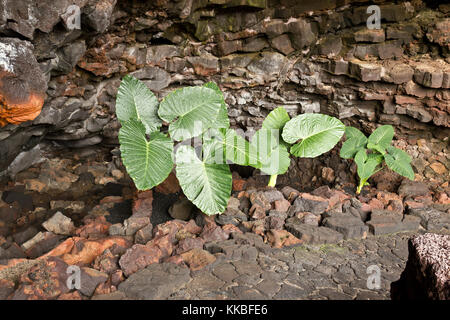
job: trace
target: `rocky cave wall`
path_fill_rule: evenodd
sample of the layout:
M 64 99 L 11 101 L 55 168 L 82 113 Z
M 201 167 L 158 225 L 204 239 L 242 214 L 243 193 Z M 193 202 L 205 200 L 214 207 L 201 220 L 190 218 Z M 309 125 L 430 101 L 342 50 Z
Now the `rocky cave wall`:
M 333 115 L 368 132 L 378 124 L 395 124 L 398 137 L 407 133 L 416 137 L 435 137 L 448 144 L 450 121 L 450 5 L 416 0 L 408 2 L 398 1 L 304 0 L 179 0 L 175 1 L 81 0 L 1 0 L 0 9 L 0 172 L 11 173 L 11 162 L 19 156 L 28 165 L 32 162 L 41 141 L 49 141 L 66 147 L 117 146 L 118 122 L 115 116 L 115 95 L 122 76 L 129 73 L 142 80 L 161 98 L 176 87 L 202 84 L 213 79 L 224 90 L 232 125 L 251 131 L 258 128 L 267 114 L 277 106 L 284 106 L 292 116 L 307 112 L 319 112 Z M 381 30 L 366 29 L 367 6 L 374 3 L 381 7 Z M 81 29 L 73 28 L 74 14 L 78 7 L 81 13 Z

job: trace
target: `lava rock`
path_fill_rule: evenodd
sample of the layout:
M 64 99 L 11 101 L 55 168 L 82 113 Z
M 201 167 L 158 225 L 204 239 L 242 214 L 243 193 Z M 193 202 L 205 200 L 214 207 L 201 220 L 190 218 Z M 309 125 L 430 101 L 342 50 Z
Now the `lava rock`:
M 320 226 L 315 226 L 303 224 L 295 223 L 286 223 L 285 226 L 286 230 L 287 230 L 296 237 L 303 241 L 305 243 L 315 244 L 330 243 L 335 243 L 339 242 L 344 239 L 342 234 L 332 229 L 326 227 Z
M 55 234 L 62 235 L 70 235 L 74 231 L 75 227 L 71 219 L 65 216 L 60 212 L 58 211 L 48 220 L 43 223 L 42 225 L 47 231 L 52 232 Z
M 402 274 L 399 281 L 391 284 L 391 298 L 394 300 L 420 300 L 424 299 L 441 300 L 450 300 L 450 274 L 448 269 L 450 258 L 450 236 L 428 233 L 427 234 L 415 236 L 408 241 L 409 254 L 405 269 Z
M 420 218 L 414 216 L 408 215 L 404 215 L 398 214 L 394 212 L 385 210 L 374 210 L 371 215 L 371 219 L 367 223 L 371 232 L 375 235 L 387 234 L 399 232 L 404 231 L 418 231 L 420 223 Z
M 326 227 L 330 228 L 339 232 L 343 234 L 344 239 L 365 239 L 367 235 L 369 228 L 360 219 L 350 215 L 341 214 L 343 215 L 336 215 L 324 219 L 323 224 Z
M 135 244 L 122 255 L 119 261 L 119 264 L 124 273 L 127 277 L 136 272 L 146 267 L 151 264 L 158 263 L 163 255 L 161 250 L 159 248 L 144 246 L 146 245 Z
M 304 193 L 297 197 L 289 210 L 289 215 L 292 216 L 296 214 L 294 213 L 301 212 L 310 212 L 316 214 L 320 214 L 326 211 L 329 205 L 328 200 L 324 198 L 318 196 L 314 196 L 306 193 Z
M 420 223 L 426 230 L 435 232 L 446 231 L 450 230 L 450 213 L 445 212 L 441 211 L 431 208 L 412 208 L 408 210 L 409 215 L 417 217 L 420 219 Z
M 189 268 L 181 267 L 171 263 L 162 263 L 160 264 L 153 264 L 142 270 L 133 274 L 126 280 L 119 285 L 118 289 L 126 294 L 127 298 L 145 300 L 166 299 L 172 294 L 176 292 L 187 283 L 191 280 Z
M 413 197 L 427 195 L 429 192 L 428 186 L 425 183 L 421 182 L 407 180 L 405 179 L 400 186 L 398 190 L 398 194 L 405 197 Z

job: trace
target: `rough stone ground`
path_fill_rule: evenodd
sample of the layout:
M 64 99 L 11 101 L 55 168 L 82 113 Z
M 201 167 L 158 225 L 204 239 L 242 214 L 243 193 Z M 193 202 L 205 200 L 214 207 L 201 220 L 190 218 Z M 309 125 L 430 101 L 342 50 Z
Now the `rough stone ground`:
M 235 239 L 208 244 L 208 250 L 212 252 L 222 251 L 214 263 L 198 271 L 191 271 L 187 268 L 168 263 L 153 264 L 131 276 L 119 286 L 118 291 L 110 294 L 95 296 L 94 299 L 264 299 L 362 300 L 390 299 L 390 283 L 398 280 L 405 266 L 408 254 L 407 242 L 413 233 L 399 233 L 385 236 L 371 236 L 363 240 L 348 240 L 339 244 L 311 246 L 300 246 L 292 248 L 273 249 L 259 241 L 257 237 L 248 237 L 249 234 L 238 235 Z M 381 289 L 371 291 L 367 286 L 367 268 L 372 265 L 378 266 L 381 271 Z

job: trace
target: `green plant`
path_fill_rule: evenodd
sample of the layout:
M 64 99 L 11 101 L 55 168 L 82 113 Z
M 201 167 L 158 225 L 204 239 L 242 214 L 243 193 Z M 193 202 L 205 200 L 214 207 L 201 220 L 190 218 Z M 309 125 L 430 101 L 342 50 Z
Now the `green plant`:
M 360 181 L 356 192 L 359 194 L 364 186 L 368 184 L 367 180 L 377 172 L 383 169 L 383 163 L 386 163 L 387 167 L 410 180 L 414 180 L 414 173 L 410 164 L 411 159 L 407 153 L 390 145 L 394 136 L 394 130 L 392 126 L 388 125 L 383 125 L 374 130 L 368 138 L 360 131 L 353 127 L 346 127 L 345 131 L 346 139 L 342 146 L 340 153 L 341 157 L 347 159 L 354 159 L 357 166 L 357 171 Z
M 251 145 L 258 150 L 258 159 L 261 164 L 259 169 L 270 176 L 268 185 L 274 187 L 276 184 L 277 175 L 285 173 L 288 169 L 290 164 L 290 157 L 289 153 L 297 157 L 310 158 L 316 157 L 332 149 L 338 142 L 344 133 L 345 127 L 341 121 L 333 117 L 322 114 L 301 114 L 291 119 L 286 110 L 282 107 L 278 107 L 269 113 L 269 114 L 263 122 L 261 129 L 256 132 L 252 140 Z
M 232 177 L 226 160 L 242 165 L 252 165 L 259 168 L 257 159 L 251 156 L 257 153 L 251 151 L 251 145 L 230 128 L 226 104 L 222 93 L 215 83 L 210 82 L 202 86 L 180 88 L 170 93 L 160 102 L 144 83 L 129 75 L 124 77 L 119 88 L 116 101 L 116 115 L 121 124 L 119 137 L 121 156 L 128 173 L 139 190 L 146 190 L 156 186 L 165 180 L 176 164 L 176 175 L 186 197 L 205 213 L 211 215 L 221 213 L 225 210 L 231 193 Z M 202 136 L 203 142 L 200 150 L 192 147 L 188 140 Z

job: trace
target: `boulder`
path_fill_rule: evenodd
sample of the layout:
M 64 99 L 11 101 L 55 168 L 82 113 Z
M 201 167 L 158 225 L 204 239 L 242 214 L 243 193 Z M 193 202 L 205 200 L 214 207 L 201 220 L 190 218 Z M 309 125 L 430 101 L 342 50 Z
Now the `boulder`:
M 409 254 L 405 269 L 402 274 L 399 281 L 391 284 L 391 298 L 394 300 L 430 299 L 435 300 L 450 300 L 450 236 L 428 233 L 427 234 L 415 236 L 409 240 L 408 244 Z
M 47 88 L 47 83 L 33 53 L 33 47 L 29 42 L 11 38 L 0 38 L 0 128 L 9 123 L 16 124 L 35 119 L 40 114 L 44 101 Z

